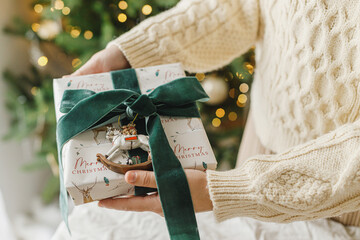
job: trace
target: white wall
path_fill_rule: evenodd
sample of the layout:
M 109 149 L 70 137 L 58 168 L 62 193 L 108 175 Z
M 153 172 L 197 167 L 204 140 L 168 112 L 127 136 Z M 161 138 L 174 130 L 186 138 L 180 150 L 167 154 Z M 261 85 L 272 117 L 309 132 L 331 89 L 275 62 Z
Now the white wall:
M 30 200 L 40 192 L 41 188 L 44 184 L 44 176 L 50 173 L 46 171 L 23 172 L 20 168 L 23 164 L 31 161 L 31 140 L 25 141 L 21 143 L 15 142 L 4 142 L 0 140 L 0 188 L 3 194 L 8 214 L 12 218 L 19 213 L 28 210 Z M 0 137 L 5 134 L 9 125 L 9 118 L 4 105 L 4 95 L 6 91 L 6 87 L 2 78 L 2 72 L 6 69 L 11 69 L 14 73 L 18 74 L 28 70 L 28 50 L 29 44 L 23 39 L 6 35 L 2 32 L 3 27 L 10 23 L 15 15 L 29 18 L 33 17 L 29 11 L 31 0 L 1 0 L 0 15 Z

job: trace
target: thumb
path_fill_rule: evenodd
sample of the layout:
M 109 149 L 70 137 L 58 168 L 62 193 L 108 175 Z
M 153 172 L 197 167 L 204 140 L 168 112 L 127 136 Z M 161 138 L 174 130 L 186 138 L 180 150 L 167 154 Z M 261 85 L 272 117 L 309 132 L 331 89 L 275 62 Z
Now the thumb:
M 130 184 L 132 185 L 146 187 L 153 188 L 157 188 L 154 172 L 150 171 L 143 171 L 137 170 L 139 171 L 130 171 L 126 172 L 125 177 L 125 181 Z

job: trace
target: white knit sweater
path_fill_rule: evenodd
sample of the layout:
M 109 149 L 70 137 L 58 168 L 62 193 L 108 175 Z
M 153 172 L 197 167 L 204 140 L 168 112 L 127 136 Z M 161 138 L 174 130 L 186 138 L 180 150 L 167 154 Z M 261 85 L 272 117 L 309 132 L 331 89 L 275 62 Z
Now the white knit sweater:
M 301 0 L 287 1 L 265 0 L 184 0 L 172 9 L 147 20 L 110 43 L 117 45 L 122 50 L 133 67 L 138 67 L 175 62 L 182 62 L 185 69 L 192 72 L 213 70 L 222 67 L 256 44 L 256 60 L 257 64 L 251 95 L 251 105 L 257 134 L 263 145 L 279 154 L 273 155 L 261 155 L 248 159 L 239 169 L 223 172 L 208 171 L 208 183 L 215 214 L 219 220 L 237 216 L 246 216 L 268 221 L 285 222 L 328 217 L 360 209 L 360 40 L 360 1 L 346 0 Z

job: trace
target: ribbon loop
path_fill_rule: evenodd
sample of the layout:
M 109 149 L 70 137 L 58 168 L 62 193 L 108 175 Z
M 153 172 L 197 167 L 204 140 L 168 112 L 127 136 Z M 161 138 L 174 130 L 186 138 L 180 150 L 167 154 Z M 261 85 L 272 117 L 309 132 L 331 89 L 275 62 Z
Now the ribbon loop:
M 157 108 L 152 101 L 146 94 L 142 94 L 131 103 L 127 103 L 128 108 L 129 108 L 133 111 L 132 116 L 133 119 L 134 115 L 139 114 L 139 117 L 145 117 L 150 116 L 156 113 L 157 112 Z M 131 111 L 127 109 L 126 112 L 128 115 L 128 111 L 131 112 Z

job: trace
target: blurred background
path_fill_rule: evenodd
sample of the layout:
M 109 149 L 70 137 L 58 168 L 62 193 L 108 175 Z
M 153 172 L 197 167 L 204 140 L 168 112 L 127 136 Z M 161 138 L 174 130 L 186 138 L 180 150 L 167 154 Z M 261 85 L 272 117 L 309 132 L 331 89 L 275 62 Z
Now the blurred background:
M 1 48 L 0 61 L 0 111 L 1 126 L 0 131 L 1 140 L 0 145 L 1 160 L 0 175 L 0 239 L 49 239 L 55 230 L 61 219 L 57 205 L 59 185 L 55 132 L 56 126 L 53 102 L 52 79 L 68 74 L 80 67 L 95 53 L 105 47 L 107 43 L 149 17 L 153 16 L 174 6 L 179 0 L 120 0 L 96 1 L 74 0 L 3 0 L 0 12 L 0 44 Z M 234 168 L 238 149 L 247 116 L 249 104 L 249 95 L 255 63 L 254 56 L 254 48 L 219 71 L 208 73 L 187 73 L 197 77 L 210 97 L 210 101 L 200 106 L 203 121 L 219 164 L 219 170 Z

